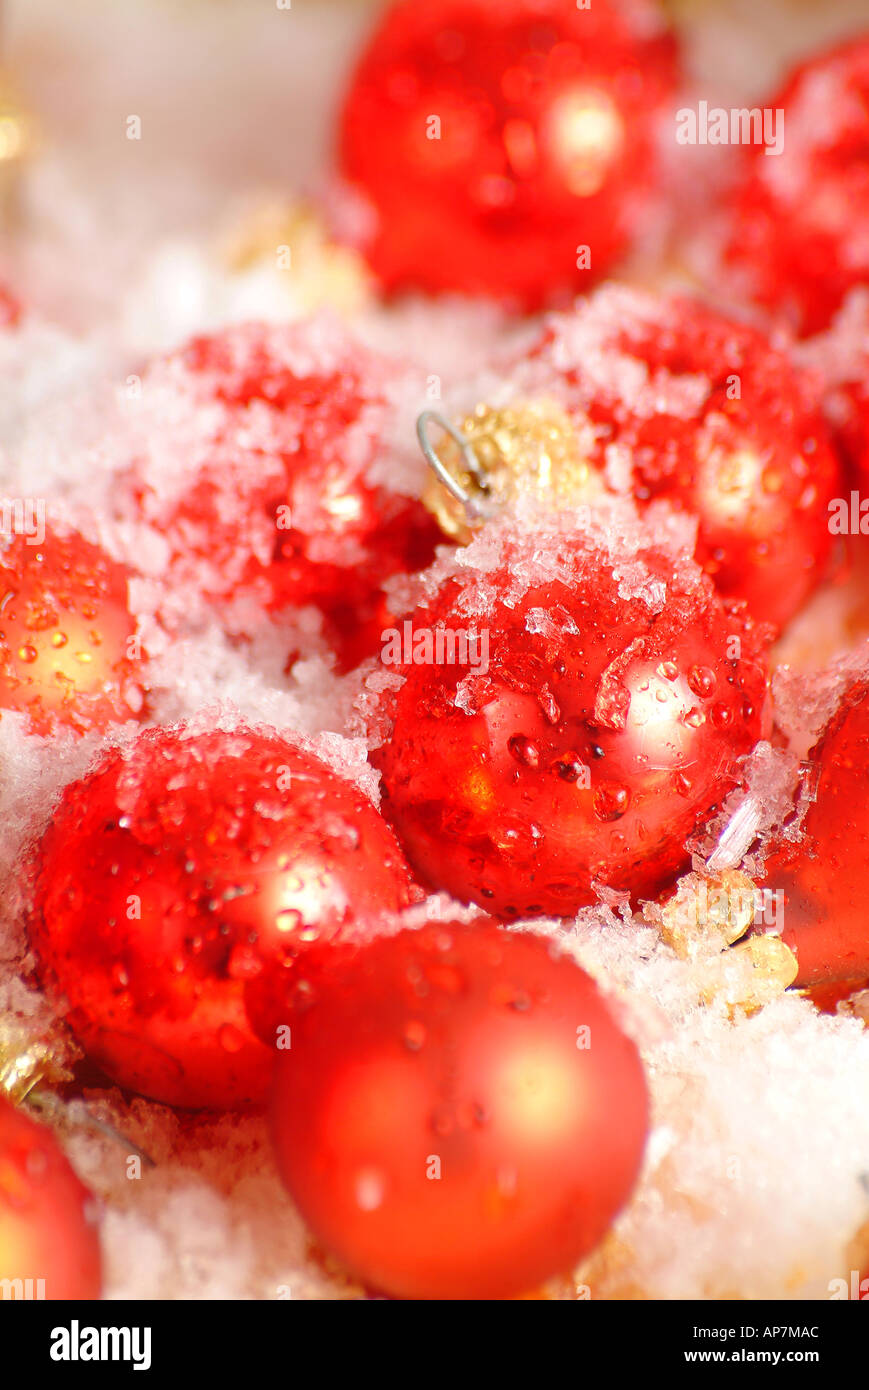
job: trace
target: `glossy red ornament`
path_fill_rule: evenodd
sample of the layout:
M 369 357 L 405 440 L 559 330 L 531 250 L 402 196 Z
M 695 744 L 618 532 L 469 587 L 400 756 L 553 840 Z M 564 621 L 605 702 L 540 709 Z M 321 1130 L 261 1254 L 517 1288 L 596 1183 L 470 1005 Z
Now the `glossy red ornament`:
M 559 296 L 564 298 L 604 274 L 640 233 L 656 182 L 656 124 L 676 81 L 676 45 L 653 4 L 599 0 L 585 7 L 548 0 L 407 0 L 388 9 L 358 66 L 346 98 L 341 129 L 341 160 L 346 177 L 370 200 L 377 222 L 366 252 L 375 272 L 390 291 L 408 288 L 489 295 L 530 308 Z
M 492 559 L 493 536 L 485 533 L 462 555 L 467 568 L 447 580 L 409 621 L 411 659 L 397 668 L 406 681 L 384 699 L 391 732 L 373 757 L 382 770 L 383 812 L 395 827 L 413 865 L 428 883 L 506 917 L 546 914 L 569 916 L 595 899 L 598 884 L 642 897 L 653 895 L 686 863 L 685 841 L 739 781 L 739 757 L 749 752 L 765 728 L 766 661 L 756 632 L 739 611 L 729 611 L 689 559 L 676 561 L 665 552 L 613 553 L 569 532 L 517 528 L 501 532 L 497 565 Z M 466 636 L 467 650 L 437 655 L 437 630 Z
M 98 1300 L 101 1290 L 101 1260 L 94 1199 L 74 1173 L 50 1132 L 0 1097 L 0 1299 Z
M 45 734 L 61 723 L 80 732 L 143 716 L 145 701 L 141 677 L 142 652 L 128 604 L 128 570 L 78 533 L 40 526 L 35 525 L 4 539 L 0 555 L 0 708 L 26 712 L 33 730 Z
M 381 938 L 357 951 L 319 962 L 308 1005 L 293 1018 L 291 1047 L 278 1054 L 273 1101 L 273 1129 L 280 1171 L 303 1216 L 324 1245 L 370 1287 L 397 1297 L 421 1299 L 505 1298 L 531 1290 L 549 1277 L 567 1272 L 596 1245 L 627 1198 L 638 1175 L 649 1119 L 643 1068 L 635 1045 L 623 1034 L 591 979 L 546 938 L 505 930 L 482 918 L 468 925 L 447 921 Z
M 746 169 L 738 189 L 725 261 L 738 272 L 740 288 L 757 302 L 785 317 L 802 333 L 815 332 L 826 326 L 852 287 L 869 282 L 869 243 L 864 232 L 869 218 L 869 37 L 863 35 L 798 66 L 781 89 L 762 105 L 778 113 L 784 136 L 782 153 L 770 156 L 762 145 L 751 146 L 745 153 Z
M 840 1004 L 847 1004 L 855 995 L 869 989 L 869 979 L 862 980 L 840 980 L 828 981 L 812 986 L 806 990 L 806 994 L 820 1011 L 834 1016 L 838 1014 Z
M 359 346 L 334 323 L 321 321 L 290 325 L 244 324 L 195 339 L 176 353 L 151 365 L 143 382 L 143 395 L 189 411 L 178 443 L 162 436 L 130 476 L 140 514 L 167 538 L 171 551 L 171 577 L 178 586 L 193 585 L 219 604 L 247 594 L 273 613 L 310 605 L 318 607 L 346 668 L 357 658 L 361 634 L 375 618 L 385 578 L 425 566 L 431 560 L 438 531 L 420 502 L 372 478 L 388 419 L 387 393 L 398 375 L 395 365 Z
M 40 977 L 90 1056 L 120 1085 L 174 1105 L 226 1108 L 264 1099 L 273 1055 L 251 1030 L 246 1007 L 247 991 L 271 971 L 283 980 L 308 942 L 332 938 L 408 902 L 408 873 L 392 833 L 363 795 L 314 756 L 268 731 L 244 728 L 196 734 L 182 728 L 146 730 L 129 748 L 111 750 L 85 779 L 69 786 L 38 850 L 30 932 Z
M 784 892 L 783 939 L 795 953 L 800 967 L 796 984 L 806 986 L 835 981 L 854 981 L 855 990 L 869 974 L 869 922 L 866 907 L 869 897 L 869 825 L 866 814 L 866 786 L 869 775 L 869 683 L 860 680 L 850 687 L 810 756 L 812 799 L 802 822 L 802 839 L 795 845 L 784 843 L 767 860 L 766 883 L 771 889 Z
M 609 286 L 571 314 L 551 316 L 525 363 L 518 363 L 518 389 L 552 393 L 564 400 L 581 425 L 594 428 L 585 440 L 591 459 L 618 491 L 629 487 L 641 506 L 660 497 L 699 518 L 696 558 L 725 596 L 746 600 L 753 617 L 782 629 L 822 578 L 832 550 L 828 503 L 842 492 L 841 476 L 822 411 L 823 383 L 812 374 L 798 370 L 783 343 L 686 298 L 663 298 Z

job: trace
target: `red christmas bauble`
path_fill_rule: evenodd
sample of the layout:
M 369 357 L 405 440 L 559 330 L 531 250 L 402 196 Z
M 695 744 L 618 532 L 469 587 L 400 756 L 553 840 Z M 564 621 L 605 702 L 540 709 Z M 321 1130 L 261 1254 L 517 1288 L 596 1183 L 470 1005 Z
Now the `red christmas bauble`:
M 854 374 L 835 388 L 828 399 L 830 417 L 854 482 L 858 485 L 861 503 L 869 496 L 869 341 L 867 341 L 867 352 Z M 869 531 L 869 520 L 864 523 L 865 511 L 860 516 L 861 535 Z M 848 533 L 854 524 L 849 518 Z
M 308 942 L 333 938 L 408 901 L 408 873 L 392 833 L 363 795 L 314 756 L 272 733 L 250 728 L 195 735 L 184 729 L 148 729 L 129 748 L 111 750 L 86 778 L 69 786 L 38 850 L 30 932 L 41 978 L 89 1055 L 119 1084 L 177 1106 L 229 1108 L 265 1098 L 273 1055 L 250 1029 L 246 991 L 271 971 L 283 980 Z
M 73 1172 L 51 1133 L 0 1097 L 0 1299 L 95 1300 L 101 1296 L 101 1261 L 95 1201 Z
M 480 536 L 462 556 L 467 568 L 445 582 L 407 622 L 399 671 L 406 680 L 385 698 L 391 733 L 373 757 L 382 770 L 383 812 L 395 827 L 412 863 L 428 883 L 506 917 L 546 914 L 569 916 L 595 899 L 598 883 L 642 898 L 655 893 L 686 863 L 685 841 L 739 781 L 739 757 L 749 752 L 765 728 L 766 662 L 755 631 L 739 610 L 729 611 L 691 561 L 652 551 L 616 554 L 566 531 L 515 529 Z
M 783 939 L 796 954 L 799 966 L 796 984 L 806 986 L 835 981 L 855 981 L 855 987 L 869 975 L 869 926 L 865 908 L 869 897 L 869 825 L 866 814 L 866 782 L 869 775 L 869 682 L 859 681 L 850 687 L 811 755 L 813 794 L 802 823 L 802 838 L 798 844 L 783 843 L 767 858 L 766 881 L 771 890 L 784 892 Z
M 5 549 L 0 550 L 0 708 L 26 712 L 35 732 L 48 733 L 60 723 L 81 732 L 142 716 L 145 704 L 140 672 L 142 655 L 128 603 L 128 570 L 75 531 L 60 531 L 42 526 L 35 512 L 21 531 L 6 539 Z
M 298 325 L 245 324 L 195 339 L 172 356 L 153 363 L 145 375 L 142 395 L 189 411 L 176 439 L 162 437 L 134 467 L 132 481 L 140 513 L 167 538 L 172 556 L 170 576 L 179 587 L 189 583 L 219 603 L 247 593 L 272 612 L 317 605 L 346 667 L 357 657 L 361 633 L 375 618 L 385 578 L 420 568 L 430 562 L 439 535 L 421 503 L 371 477 L 388 419 L 387 393 L 397 377 L 396 367 L 355 343 L 329 321 Z
M 862 980 L 840 980 L 828 981 L 809 987 L 805 992 L 820 1012 L 835 1016 L 839 1011 L 839 1005 L 847 1002 L 857 993 L 869 989 L 869 979 Z
M 783 149 L 772 156 L 763 145 L 753 145 L 746 153 L 746 171 L 735 195 L 735 212 L 725 259 L 738 273 L 742 288 L 757 302 L 788 318 L 794 327 L 808 334 L 825 327 L 852 287 L 869 282 L 869 241 L 864 233 L 869 217 L 869 37 L 864 35 L 800 65 L 764 107 L 782 114 Z
M 389 8 L 358 66 L 346 100 L 340 133 L 343 171 L 372 203 L 377 223 L 366 254 L 387 289 L 418 288 L 495 296 L 531 308 L 556 296 L 565 297 L 604 273 L 638 235 L 655 183 L 655 125 L 676 81 L 676 46 L 655 8 L 645 0 L 627 5 L 600 0 L 583 7 L 551 0 L 406 0 Z
M 859 489 L 862 501 L 869 490 L 869 291 L 853 293 L 828 331 L 801 345 L 800 351 L 807 361 L 822 374 L 826 386 L 825 407 L 828 420 L 845 466 L 848 492 L 852 486 Z M 855 527 L 849 514 L 845 525 L 845 517 L 830 523 L 838 534 L 852 533 Z M 869 533 L 869 519 L 860 514 L 857 526 L 863 525 L 863 534 Z M 851 498 L 846 494 L 849 513 Z
M 18 300 L 6 286 L 0 283 L 0 329 L 9 329 L 17 327 L 21 320 L 23 312 L 21 304 Z
M 573 314 L 551 316 L 526 361 L 517 363 L 519 388 L 557 394 L 582 422 L 590 421 L 589 448 L 592 460 L 620 491 L 629 488 L 641 506 L 659 497 L 699 518 L 696 558 L 725 596 L 745 599 L 754 618 L 782 628 L 820 581 L 831 552 L 828 503 L 841 487 L 840 473 L 822 413 L 822 382 L 796 368 L 785 347 L 751 326 L 728 319 L 698 302 L 680 298 L 663 299 L 618 287 L 605 288 Z
M 298 1207 L 319 1239 L 367 1285 L 399 1298 L 507 1298 L 532 1289 L 550 1276 L 568 1272 L 598 1242 L 629 1195 L 639 1170 L 648 1124 L 648 1104 L 642 1066 L 635 1045 L 622 1033 L 590 978 L 545 938 L 504 930 L 485 919 L 466 925 L 448 921 L 384 937 L 340 958 L 320 962 L 308 1006 L 293 1018 L 291 1047 L 279 1053 L 273 1099 L 273 1128 L 280 1171 Z

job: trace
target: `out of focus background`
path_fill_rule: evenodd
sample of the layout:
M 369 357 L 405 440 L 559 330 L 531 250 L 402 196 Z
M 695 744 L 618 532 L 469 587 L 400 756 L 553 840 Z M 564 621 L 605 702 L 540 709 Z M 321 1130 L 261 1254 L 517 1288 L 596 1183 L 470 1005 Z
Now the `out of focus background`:
M 247 201 L 272 196 L 330 196 L 334 121 L 345 77 L 381 5 L 363 0 L 74 0 L 5 0 L 0 9 L 0 144 L 8 187 L 0 271 L 14 279 L 22 296 L 48 316 L 72 328 L 105 325 L 135 302 L 135 318 L 147 339 L 147 302 L 156 308 L 170 340 L 196 317 L 203 267 L 196 257 L 247 215 Z M 685 42 L 689 80 L 710 103 L 760 98 L 793 59 L 860 28 L 869 18 L 864 0 L 669 0 Z M 139 118 L 142 138 L 127 139 L 129 120 Z M 19 173 L 23 180 L 13 197 L 8 182 Z M 20 110 L 27 112 L 27 130 L 16 124 Z

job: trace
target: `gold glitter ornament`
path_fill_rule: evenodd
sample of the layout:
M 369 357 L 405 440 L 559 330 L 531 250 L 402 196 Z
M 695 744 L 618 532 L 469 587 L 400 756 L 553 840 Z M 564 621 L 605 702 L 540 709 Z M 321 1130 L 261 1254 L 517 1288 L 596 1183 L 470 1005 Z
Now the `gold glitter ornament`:
M 727 870 L 720 874 L 690 873 L 682 878 L 675 892 L 662 906 L 646 904 L 644 918 L 659 929 L 662 937 L 680 958 L 691 965 L 691 980 L 703 1002 L 723 1001 L 731 1014 L 752 1014 L 783 994 L 794 982 L 799 971 L 796 957 L 779 936 L 772 933 L 747 936 L 756 918 L 758 892 L 752 879 L 739 870 Z
M 481 403 L 456 431 L 432 411 L 420 418 L 420 440 L 427 457 L 440 477 L 432 480 L 422 498 L 447 535 L 466 545 L 481 524 L 513 506 L 524 495 L 553 510 L 568 510 L 581 506 L 604 493 L 603 481 L 584 453 L 580 431 L 560 406 L 550 400 L 536 400 L 497 409 Z M 430 419 L 449 432 L 437 451 L 428 443 L 427 424 Z
M 224 230 L 218 241 L 218 255 L 231 271 L 243 273 L 258 269 L 272 269 L 286 284 L 288 295 L 301 313 L 307 314 L 328 306 L 348 316 L 358 313 L 372 300 L 373 280 L 361 256 L 354 250 L 332 240 L 321 216 L 310 203 L 268 197 L 250 207 Z
M 717 999 L 725 1003 L 731 1016 L 737 1013 L 753 1014 L 783 994 L 794 982 L 798 973 L 798 964 L 795 956 L 778 935 L 767 934 L 753 937 L 734 946 L 696 969 L 695 981 L 704 1002 L 711 1003 Z
M 58 1021 L 34 1034 L 16 1014 L 0 1014 L 0 1094 L 16 1105 L 23 1104 L 38 1086 L 56 1087 L 72 1080 L 74 1064 L 84 1055 L 67 1029 Z
M 674 894 L 660 908 L 648 904 L 647 918 L 658 925 L 663 938 L 682 960 L 691 960 L 721 952 L 732 945 L 747 933 L 755 918 L 757 890 L 753 881 L 739 870 L 728 870 L 716 875 L 689 873 L 681 879 Z
M 74 1080 L 74 1068 L 85 1054 L 63 1022 L 56 1020 L 34 1033 L 22 1018 L 12 1013 L 0 1013 L 0 1096 L 17 1106 L 26 1106 L 50 1122 L 84 1126 L 99 1133 L 141 1159 L 146 1166 L 155 1166 L 149 1154 L 113 1126 L 91 1113 L 84 1101 L 78 1098 L 64 1100 L 55 1089 Z

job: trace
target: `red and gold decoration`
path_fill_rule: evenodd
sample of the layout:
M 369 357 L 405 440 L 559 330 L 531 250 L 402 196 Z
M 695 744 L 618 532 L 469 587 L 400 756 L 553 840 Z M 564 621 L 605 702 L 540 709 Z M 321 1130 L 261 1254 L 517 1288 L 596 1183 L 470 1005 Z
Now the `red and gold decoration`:
M 827 325 L 851 289 L 869 281 L 869 246 L 864 232 L 869 213 L 869 131 L 866 114 L 869 91 L 869 37 L 861 36 L 819 56 L 813 55 L 790 75 L 783 88 L 763 101 L 763 109 L 782 114 L 783 149 L 772 158 L 762 145 L 747 149 L 745 174 L 736 196 L 726 260 L 740 276 L 740 284 L 757 303 L 784 318 L 802 333 L 814 333 Z
M 50 1132 L 0 1096 L 0 1299 L 90 1300 L 101 1297 L 101 1260 L 95 1201 L 75 1175 Z
M 25 527 L 8 538 L 0 559 L 0 708 L 25 712 L 34 731 L 47 734 L 62 724 L 79 732 L 141 717 L 146 709 L 142 678 L 142 651 L 128 604 L 129 571 L 76 531 L 45 526 L 44 516 L 34 511 L 31 516 L 23 512 Z
M 851 650 L 826 682 L 791 671 L 783 647 L 846 631 L 837 585 L 866 610 L 858 546 L 835 541 L 837 500 L 862 536 L 859 494 L 869 474 L 869 36 L 806 58 L 767 105 L 783 115 L 784 148 L 723 152 L 720 168 L 682 147 L 676 94 L 702 77 L 700 48 L 683 73 L 672 17 L 701 9 L 700 0 L 400 0 L 382 11 L 335 107 L 340 111 L 331 166 L 310 166 L 308 198 L 285 187 L 298 151 L 266 92 L 253 124 L 222 145 L 214 116 L 239 115 L 222 85 L 220 104 L 182 96 L 200 115 L 182 130 L 147 86 L 109 84 L 115 119 L 83 167 L 56 130 L 51 160 L 39 169 L 38 224 L 0 264 L 1 452 L 9 479 L 35 472 L 34 498 L 0 497 L 0 1298 L 98 1299 L 103 1287 L 96 1205 L 60 1149 L 77 1121 L 157 1165 L 113 1127 L 123 1108 L 164 1169 L 113 1173 L 96 1140 L 87 1149 L 94 1186 L 115 1209 L 103 1232 L 108 1296 L 140 1291 L 120 1268 L 118 1231 L 186 1293 L 212 1254 L 232 1296 L 323 1291 L 411 1300 L 711 1296 L 816 1290 L 836 1241 L 860 1291 L 869 1265 L 861 1189 L 868 1130 L 843 1084 L 825 1114 L 823 1088 L 864 1061 L 869 1020 L 869 657 Z M 799 1200 L 761 1228 L 782 1156 L 791 1158 L 808 1116 L 841 1165 L 841 1203 L 805 1222 L 827 1178 L 823 1147 L 800 1156 Z M 32 149 L 32 122 L 0 77 L 0 223 L 11 229 Z M 281 191 L 251 204 L 242 186 L 263 176 Z M 784 904 L 771 930 L 760 912 L 771 889 Z M 117 209 L 116 245 L 99 244 L 107 208 Z M 692 264 L 697 298 L 671 290 Z
M 812 800 L 808 801 L 798 841 L 783 841 L 767 863 L 766 881 L 771 889 L 783 891 L 785 898 L 783 939 L 795 953 L 799 964 L 798 985 L 809 986 L 848 981 L 855 992 L 869 976 L 869 927 L 866 916 L 866 901 L 869 890 L 869 832 L 864 819 L 864 789 L 869 763 L 869 685 L 861 679 L 850 686 L 811 755 L 807 782 Z
M 393 835 L 357 789 L 331 772 L 320 760 L 271 732 L 244 728 L 198 735 L 182 729 L 150 729 L 125 750 L 111 750 L 83 781 L 71 783 L 38 849 L 30 935 L 41 979 L 89 1056 L 122 1086 L 174 1105 L 223 1109 L 261 1102 L 268 1092 L 272 1055 L 251 1028 L 246 1005 L 249 989 L 257 1002 L 271 997 L 292 975 L 295 958 L 312 941 L 329 940 L 408 903 L 409 877 Z
M 691 564 L 675 566 L 665 552 L 636 554 L 624 565 L 565 526 L 561 531 L 523 528 L 504 532 L 499 565 L 485 565 L 486 608 L 475 613 L 468 580 L 449 579 L 410 620 L 415 633 L 465 632 L 468 649 L 453 661 L 406 664 L 401 689 L 384 697 L 392 732 L 374 757 L 383 774 L 383 812 L 395 827 L 413 865 L 428 883 L 507 918 L 547 914 L 567 917 L 595 899 L 598 884 L 644 898 L 669 883 L 686 861 L 685 840 L 739 781 L 738 762 L 766 728 L 766 657 L 750 622 L 724 608 L 710 584 Z
M 557 391 L 587 441 L 588 460 L 620 490 L 628 488 L 641 507 L 660 498 L 698 518 L 696 558 L 725 597 L 745 600 L 754 618 L 782 629 L 824 577 L 832 549 L 828 505 L 841 490 L 841 475 L 823 416 L 821 382 L 796 368 L 788 351 L 759 330 L 706 307 L 700 302 L 608 287 L 572 314 L 551 316 L 530 352 L 532 378 L 541 390 Z M 625 463 L 606 469 L 613 452 Z M 512 364 L 521 374 L 525 363 Z
M 498 410 L 482 404 L 460 424 L 457 434 L 461 444 L 449 434 L 435 456 L 452 480 L 446 483 L 433 478 L 425 494 L 426 503 L 447 536 L 466 544 L 485 521 L 512 509 L 520 498 L 533 498 L 544 511 L 570 510 L 604 494 L 603 482 L 584 453 L 576 426 L 559 404 L 544 399 L 518 403 Z
M 397 375 L 396 365 L 365 349 L 330 321 L 295 325 L 246 324 L 193 340 L 175 353 L 150 365 L 143 388 L 180 392 L 201 409 L 210 424 L 195 435 L 189 477 L 182 488 L 175 477 L 156 487 L 144 460 L 130 469 L 129 486 L 138 514 L 166 536 L 172 553 L 172 572 L 177 584 L 195 584 L 219 605 L 246 594 L 274 614 L 310 605 L 321 609 L 327 631 L 345 667 L 360 659 L 360 633 L 379 620 L 383 581 L 391 575 L 423 567 L 432 557 L 438 531 L 419 500 L 367 480 L 380 447 L 387 417 L 385 392 Z
M 530 308 L 583 289 L 609 271 L 640 234 L 655 184 L 656 121 L 673 94 L 676 78 L 676 44 L 655 7 L 644 2 L 627 8 L 610 0 L 582 6 L 538 0 L 406 0 L 389 8 L 359 63 L 346 98 L 341 128 L 341 162 L 345 175 L 372 202 L 377 227 L 366 249 L 372 267 L 386 290 L 418 289 L 487 295 Z
M 367 1285 L 377 1292 L 413 1299 L 502 1298 L 530 1292 L 552 1276 L 568 1273 L 599 1241 L 636 1182 L 648 1125 L 648 1105 L 641 1059 L 588 976 L 549 941 L 481 919 L 469 925 L 445 921 L 375 941 L 357 952 L 314 963 L 309 1003 L 294 1016 L 292 1049 L 279 1053 L 271 1112 L 279 1166 L 290 1192 L 315 1234 Z

